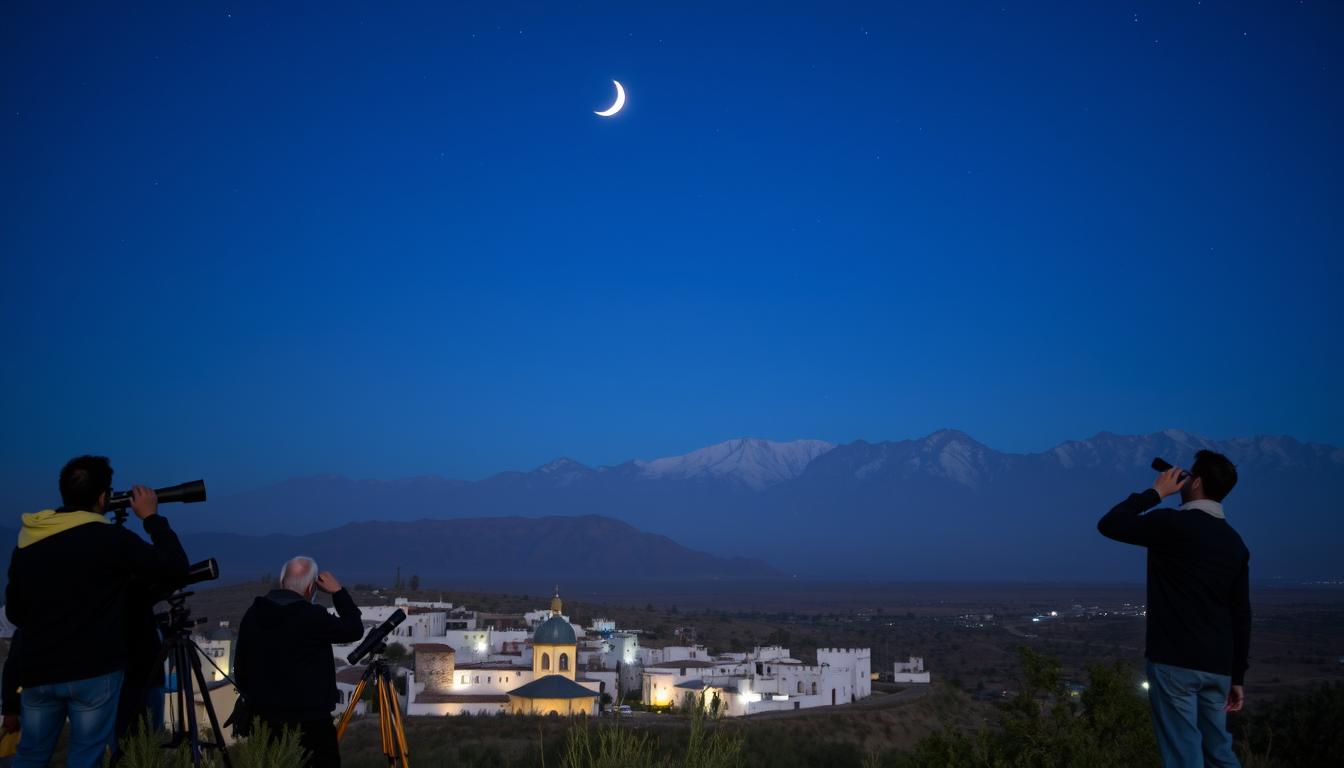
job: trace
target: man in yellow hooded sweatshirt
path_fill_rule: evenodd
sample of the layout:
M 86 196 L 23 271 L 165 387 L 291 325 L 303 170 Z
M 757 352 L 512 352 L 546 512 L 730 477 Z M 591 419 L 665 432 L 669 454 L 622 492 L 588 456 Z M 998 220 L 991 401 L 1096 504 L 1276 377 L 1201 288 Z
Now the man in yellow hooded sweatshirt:
M 22 687 L 19 748 L 13 765 L 19 768 L 46 766 L 67 717 L 72 725 L 67 764 L 70 768 L 102 766 L 105 748 L 112 747 L 116 711 L 127 655 L 125 622 L 127 585 L 134 579 L 166 583 L 184 582 L 188 561 L 177 537 L 157 510 L 157 499 L 151 488 L 134 486 L 131 506 L 152 541 L 152 545 L 122 526 L 110 524 L 102 512 L 111 489 L 112 469 L 106 457 L 82 456 L 67 462 L 59 477 L 63 507 L 23 515 L 17 546 L 12 556 L 6 593 L 8 617 L 25 637 L 18 663 L 18 685 Z M 87 641 L 91 632 L 99 639 L 95 644 Z

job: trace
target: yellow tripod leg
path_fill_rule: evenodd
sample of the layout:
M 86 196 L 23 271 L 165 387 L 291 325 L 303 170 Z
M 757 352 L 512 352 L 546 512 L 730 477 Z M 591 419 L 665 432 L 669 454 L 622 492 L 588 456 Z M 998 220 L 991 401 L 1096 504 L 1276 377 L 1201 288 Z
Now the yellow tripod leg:
M 388 708 L 386 685 L 385 681 L 380 677 L 376 682 L 378 692 L 380 736 L 383 755 L 387 757 L 389 765 L 393 765 L 395 758 L 393 751 L 393 742 L 391 732 L 391 726 L 388 716 Z
M 409 768 L 409 751 L 405 734 L 405 729 L 397 695 L 395 688 L 389 682 L 389 694 L 391 699 L 392 725 L 400 750 L 403 768 Z
M 361 679 L 357 685 L 350 701 L 339 722 L 336 730 L 338 742 L 342 739 L 345 731 L 354 713 L 356 707 L 365 689 L 366 681 Z

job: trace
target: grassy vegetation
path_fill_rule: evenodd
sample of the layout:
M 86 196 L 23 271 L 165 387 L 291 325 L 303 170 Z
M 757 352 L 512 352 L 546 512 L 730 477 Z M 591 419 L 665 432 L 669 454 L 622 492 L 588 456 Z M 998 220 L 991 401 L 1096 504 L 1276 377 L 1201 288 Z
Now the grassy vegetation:
M 255 719 L 252 729 L 252 736 L 238 741 L 229 748 L 229 757 L 233 768 L 302 768 L 307 762 L 307 752 L 300 747 L 297 732 L 287 731 L 273 739 L 267 724 Z M 183 743 L 173 750 L 164 748 L 165 735 L 147 730 L 142 721 L 141 726 L 121 741 L 122 755 L 119 768 L 191 768 L 194 764 L 187 744 Z M 207 768 L 217 768 L 224 763 L 214 753 L 206 751 L 201 764 Z
M 957 765 L 958 759 L 980 765 L 1052 766 L 1050 753 L 1068 754 L 1074 765 L 1156 764 L 1146 704 L 1136 690 L 1144 636 L 1142 618 L 1112 615 L 1033 624 L 1030 614 L 1075 603 L 1110 605 L 1142 598 L 1141 587 L 847 585 L 841 588 L 667 594 L 645 597 L 566 595 L 566 612 L 580 625 L 600 616 L 646 630 L 640 643 L 652 647 L 698 641 L 714 650 L 748 650 L 756 645 L 783 644 L 798 658 L 809 659 L 818 646 L 872 647 L 874 671 L 889 671 L 891 661 L 922 654 L 934 672 L 934 685 L 877 695 L 853 705 L 735 720 L 708 726 L 740 740 L 742 767 L 865 766 Z M 1262 590 L 1256 597 L 1255 657 L 1247 689 L 1251 711 L 1232 720 L 1238 748 L 1248 768 L 1338 764 L 1321 755 L 1344 754 L 1338 729 L 1311 713 L 1328 712 L 1338 722 L 1342 682 L 1325 689 L 1319 683 L 1344 677 L 1335 655 L 1344 635 L 1344 603 L 1321 591 Z M 600 763 L 603 754 L 630 747 L 625 734 L 657 764 L 679 765 L 691 745 L 691 723 L 678 714 L 641 714 L 620 721 L 621 736 L 607 735 L 608 722 L 586 724 L 588 742 L 571 745 L 572 722 L 556 718 L 496 717 L 410 718 L 407 723 L 413 761 L 421 765 L 548 767 Z M 368 606 L 402 595 L 416 599 L 444 599 L 485 612 L 520 612 L 543 606 L 550 596 L 419 590 L 357 592 L 357 601 Z M 210 619 L 236 617 L 266 586 L 258 582 L 202 592 L 192 603 Z M 342 747 L 346 767 L 383 766 L 374 719 L 355 722 Z M 1085 696 L 1060 698 L 1058 683 L 1087 682 Z M 1018 646 L 1034 649 L 1036 661 L 1024 661 Z M 592 755 L 589 763 L 574 758 L 571 747 Z M 992 614 L 994 620 L 965 619 Z
M 1159 765 L 1146 699 L 1138 691 L 1136 677 L 1124 663 L 1095 664 L 1086 673 L 1087 689 L 1077 696 L 1070 693 L 1059 661 L 1022 647 L 1015 673 L 1016 694 L 997 705 L 984 704 L 948 686 L 935 686 L 923 696 L 887 706 L 846 706 L 801 713 L 720 721 L 683 712 L 596 722 L 517 716 L 414 718 L 407 723 L 414 762 L 432 765 L 450 764 L 467 768 L 599 768 L 636 765 L 663 768 L 895 768 L 983 766 L 993 768 L 1140 768 Z M 1246 768 L 1278 768 L 1338 765 L 1338 755 L 1344 754 L 1344 730 L 1335 725 L 1344 715 L 1344 683 L 1323 684 L 1304 694 L 1262 704 L 1231 724 Z M 386 763 L 378 752 L 376 722 L 367 720 L 351 731 L 341 749 L 348 768 L 372 768 Z

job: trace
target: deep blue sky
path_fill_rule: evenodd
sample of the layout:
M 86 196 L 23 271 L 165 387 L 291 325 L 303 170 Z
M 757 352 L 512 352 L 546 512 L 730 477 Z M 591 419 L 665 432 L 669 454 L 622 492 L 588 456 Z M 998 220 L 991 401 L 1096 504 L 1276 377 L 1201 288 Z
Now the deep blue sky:
M 735 436 L 900 439 L 954 426 L 1001 450 L 1038 450 L 1103 430 L 1131 433 L 1176 426 L 1218 437 L 1270 432 L 1344 445 L 1344 267 L 1344 107 L 1344 5 L 1282 2 L 816 3 L 766 15 L 726 4 L 425 4 L 183 4 L 74 10 L 52 3 L 4 3 L 0 25 L 3 107 L 1 480 L 13 498 L 53 497 L 60 462 L 79 451 L 110 453 L 121 479 L 165 483 L 202 475 L 221 491 L 322 471 L 377 478 L 432 473 L 469 479 L 566 455 L 594 464 L 679 453 Z M 612 120 L 593 115 L 613 100 L 612 78 L 628 87 L 628 107 Z

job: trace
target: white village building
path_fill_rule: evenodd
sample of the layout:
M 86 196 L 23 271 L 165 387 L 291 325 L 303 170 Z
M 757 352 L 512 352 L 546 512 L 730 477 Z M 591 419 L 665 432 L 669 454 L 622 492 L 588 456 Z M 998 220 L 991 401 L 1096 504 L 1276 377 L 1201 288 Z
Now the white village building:
M 925 669 L 923 657 L 912 657 L 906 662 L 895 662 L 893 670 L 893 682 L 904 683 L 920 683 L 925 684 L 930 683 L 930 672 Z
M 869 648 L 819 648 L 815 664 L 805 664 L 780 646 L 759 647 L 750 652 L 713 655 L 703 644 L 644 648 L 638 631 L 622 631 L 609 619 L 595 619 L 589 628 L 577 626 L 563 613 L 558 591 L 549 610 L 525 613 L 522 622 L 530 629 L 496 628 L 496 624 L 518 626 L 517 618 L 480 614 L 446 603 L 417 603 L 399 599 L 393 605 L 362 608 L 365 626 L 376 627 L 398 609 L 406 610 L 407 618 L 388 638 L 412 652 L 414 669 L 407 673 L 404 711 L 409 715 L 519 713 L 596 714 L 604 693 L 617 700 L 629 692 L 641 690 L 644 704 L 655 707 L 684 704 L 688 696 L 703 695 L 706 708 L 718 697 L 720 713 L 731 716 L 850 703 L 871 695 L 871 657 Z M 363 668 L 346 668 L 337 672 L 343 707 L 349 700 Z M 342 663 L 355 644 L 332 649 Z
M 809 665 L 791 657 L 787 649 L 777 646 L 755 648 L 752 652 L 697 658 L 674 653 L 681 658 L 652 662 L 644 667 L 642 701 L 649 706 L 681 705 L 690 697 L 703 695 L 705 706 L 709 708 L 716 697 L 720 703 L 720 712 L 728 716 L 739 716 L 768 711 L 799 709 L 853 702 L 871 695 L 871 654 L 868 648 L 825 648 L 817 650 L 817 664 Z
M 459 663 L 459 653 L 450 643 L 415 641 L 413 671 L 407 674 L 407 715 L 489 714 L 503 712 L 526 714 L 596 715 L 602 694 L 616 695 L 617 672 L 594 669 L 584 658 L 578 631 L 562 613 L 562 603 L 557 593 L 546 621 L 539 622 L 530 637 L 518 637 L 519 630 L 490 631 L 478 641 L 485 647 L 469 650 L 470 657 L 484 660 Z M 593 642 L 587 650 L 590 659 L 599 657 L 599 646 Z

